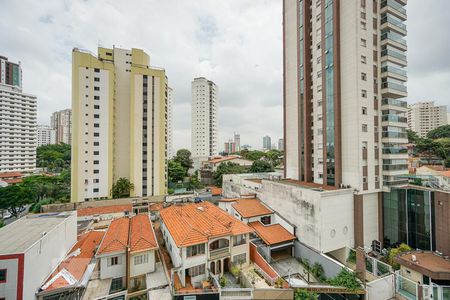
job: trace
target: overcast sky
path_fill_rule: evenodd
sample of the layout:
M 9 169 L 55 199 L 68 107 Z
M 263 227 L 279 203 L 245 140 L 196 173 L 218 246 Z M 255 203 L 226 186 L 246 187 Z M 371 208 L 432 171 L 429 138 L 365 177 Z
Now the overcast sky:
M 49 124 L 50 113 L 71 106 L 71 52 L 73 47 L 91 50 L 96 53 L 97 46 L 131 48 L 143 48 L 151 57 L 151 65 L 165 68 L 171 86 L 174 90 L 174 148 L 190 147 L 190 124 L 191 81 L 194 77 L 205 76 L 219 85 L 219 150 L 223 149 L 223 141 L 230 139 L 235 131 L 241 133 L 241 144 L 249 144 L 256 148 L 262 148 L 262 136 L 269 135 L 275 143 L 282 136 L 282 37 L 281 0 L 158 0 L 118 1 L 96 0 L 82 1 L 44 0 L 0 0 L 0 55 L 6 56 L 12 61 L 22 61 L 24 91 L 38 96 L 38 124 Z M 408 75 L 409 103 L 427 99 L 450 105 L 450 0 L 444 0 L 421 0 L 408 0 Z

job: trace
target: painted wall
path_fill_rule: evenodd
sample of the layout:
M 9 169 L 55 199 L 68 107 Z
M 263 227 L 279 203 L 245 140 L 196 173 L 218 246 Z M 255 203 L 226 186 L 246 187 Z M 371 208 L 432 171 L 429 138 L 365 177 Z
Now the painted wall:
M 131 255 L 130 266 L 131 266 L 130 271 L 130 276 L 132 277 L 142 275 L 148 273 L 154 272 L 155 270 L 155 252 L 156 251 L 152 250 L 150 251 L 142 252 Z M 134 257 L 144 254 L 148 254 L 148 262 L 137 265 L 134 264 Z
M 122 277 L 126 276 L 126 255 L 123 251 L 122 253 L 118 253 L 109 255 L 102 256 L 100 259 L 100 279 L 115 278 Z M 112 266 L 108 266 L 108 259 L 115 256 L 119 256 L 120 258 L 120 263 L 116 265 Z
M 17 299 L 17 290 L 18 278 L 19 268 L 18 264 L 19 262 L 17 258 L 3 259 L 0 255 L 0 269 L 7 269 L 7 278 L 5 283 L 0 283 L 0 298 L 15 300 Z

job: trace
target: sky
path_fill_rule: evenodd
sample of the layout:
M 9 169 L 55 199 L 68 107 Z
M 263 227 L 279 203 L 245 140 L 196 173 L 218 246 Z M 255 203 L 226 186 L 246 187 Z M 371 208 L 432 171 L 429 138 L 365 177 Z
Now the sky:
M 213 81 L 219 86 L 219 148 L 237 132 L 241 134 L 241 144 L 248 144 L 257 149 L 262 147 L 262 137 L 268 135 L 272 137 L 272 143 L 277 143 L 282 136 L 282 0 L 129 0 L 125 1 L 99 0 L 19 0 L 0 0 L 0 54 L 12 61 L 22 63 L 24 92 L 38 96 L 38 124 L 49 124 L 51 112 L 71 107 L 71 54 L 74 47 L 97 52 L 97 47 L 141 48 L 150 54 L 151 65 L 165 68 L 171 86 L 174 90 L 173 106 L 174 118 L 174 149 L 190 148 L 191 114 L 191 82 L 194 77 L 204 76 Z M 425 6 L 423 0 L 408 0 L 408 103 L 429 100 L 450 106 L 450 60 L 449 56 L 450 40 L 450 0 L 428 0 Z

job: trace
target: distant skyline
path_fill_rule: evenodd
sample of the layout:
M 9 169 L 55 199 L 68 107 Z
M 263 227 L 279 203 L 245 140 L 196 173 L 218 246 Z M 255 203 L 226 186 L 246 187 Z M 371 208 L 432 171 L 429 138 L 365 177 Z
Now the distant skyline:
M 231 138 L 234 132 L 240 132 L 242 145 L 249 144 L 255 149 L 260 149 L 262 137 L 269 134 L 275 141 L 282 137 L 283 114 L 282 109 L 282 20 L 280 0 L 236 0 L 222 1 L 200 0 L 183 1 L 179 0 L 161 1 L 66 1 L 52 0 L 43 2 L 3 0 L 0 5 L 0 40 L 0 54 L 15 62 L 22 61 L 24 92 L 36 95 L 38 99 L 38 124 L 49 124 L 51 112 L 71 107 L 71 60 L 72 48 L 76 47 L 96 52 L 99 45 L 107 47 L 142 48 L 151 55 L 151 65 L 165 68 L 169 79 L 169 84 L 174 90 L 174 149 L 190 148 L 191 114 L 191 82 L 194 77 L 204 76 L 214 81 L 219 87 L 219 146 Z M 421 0 L 410 0 L 407 5 L 408 15 L 408 102 L 429 101 L 450 105 L 450 61 L 447 53 L 450 37 L 447 32 L 450 15 L 450 0 L 436 0 L 425 6 Z M 141 34 L 128 34 L 137 31 Z

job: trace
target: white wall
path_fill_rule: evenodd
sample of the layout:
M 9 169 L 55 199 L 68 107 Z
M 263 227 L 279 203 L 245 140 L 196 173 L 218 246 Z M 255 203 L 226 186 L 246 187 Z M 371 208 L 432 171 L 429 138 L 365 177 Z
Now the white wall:
M 23 299 L 34 299 L 36 293 L 38 289 L 66 255 L 77 241 L 77 235 L 76 214 L 72 214 L 61 223 L 50 231 L 39 241 L 30 247 L 24 254 L 24 272 Z
M 147 251 L 138 253 L 131 255 L 130 266 L 130 276 L 133 277 L 156 271 L 155 270 L 155 250 L 150 250 L 152 251 Z M 148 254 L 148 262 L 137 265 L 134 264 L 134 257 L 144 254 Z
M 363 194 L 363 210 L 364 232 L 364 246 L 371 246 L 373 240 L 379 240 L 378 227 L 378 220 L 379 222 L 378 216 L 379 212 L 378 211 L 378 193 L 372 193 L 368 194 Z
M 7 269 L 7 278 L 6 283 L 0 283 L 0 298 L 4 298 L 10 300 L 16 300 L 17 293 L 17 289 L 18 263 L 18 259 L 0 259 L 0 269 Z
M 161 230 L 163 234 L 165 243 L 165 246 L 171 258 L 174 268 L 179 268 L 182 264 L 181 252 L 179 248 L 176 246 L 175 242 L 167 229 L 167 228 L 162 220 L 161 221 Z
M 100 279 L 115 278 L 122 277 L 126 276 L 126 256 L 125 252 L 121 252 L 123 253 L 119 253 L 101 256 L 100 261 Z M 112 266 L 108 266 L 108 259 L 115 256 L 119 256 L 120 258 L 119 264 L 117 265 Z

